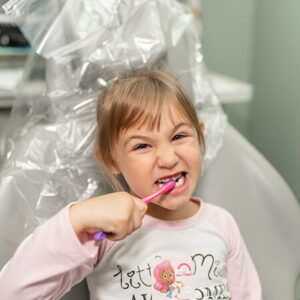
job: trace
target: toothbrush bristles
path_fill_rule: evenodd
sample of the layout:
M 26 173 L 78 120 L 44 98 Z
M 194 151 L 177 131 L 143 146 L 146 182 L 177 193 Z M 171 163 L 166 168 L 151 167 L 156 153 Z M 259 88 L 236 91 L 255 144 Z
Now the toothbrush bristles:
M 172 179 L 171 179 L 165 183 L 164 186 L 167 187 L 166 192 L 169 191 L 175 187 L 176 181 Z

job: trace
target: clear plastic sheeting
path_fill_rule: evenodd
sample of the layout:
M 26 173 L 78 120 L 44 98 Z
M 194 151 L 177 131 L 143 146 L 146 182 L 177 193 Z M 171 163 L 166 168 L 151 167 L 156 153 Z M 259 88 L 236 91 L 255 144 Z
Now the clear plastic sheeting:
M 171 0 L 134 0 L 118 1 L 96 0 L 69 0 L 65 1 L 53 0 L 10 0 L 3 6 L 8 14 L 26 18 L 21 28 L 37 54 L 32 54 L 27 61 L 24 78 L 14 103 L 6 146 L 6 157 L 2 165 L 0 187 L 0 247 L 5 253 L 4 257 L 8 258 L 22 239 L 36 227 L 70 202 L 79 201 L 108 192 L 110 189 L 93 156 L 96 128 L 96 111 L 97 97 L 111 81 L 116 79 L 123 72 L 130 69 L 165 65 L 166 69 L 179 77 L 195 104 L 199 116 L 205 123 L 206 152 L 204 160 L 205 167 L 213 160 L 221 146 L 226 119 L 218 100 L 205 76 L 198 26 L 200 22 L 195 17 L 188 2 Z

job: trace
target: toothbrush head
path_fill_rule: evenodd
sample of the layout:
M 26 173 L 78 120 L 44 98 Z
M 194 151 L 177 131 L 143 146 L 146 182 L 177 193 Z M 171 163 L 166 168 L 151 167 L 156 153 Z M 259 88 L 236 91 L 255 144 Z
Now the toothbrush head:
M 166 193 L 173 189 L 176 183 L 176 181 L 172 179 L 168 181 L 157 191 L 157 192 L 147 197 L 142 199 L 144 203 L 148 204 L 151 201 L 156 197 L 164 193 Z
M 171 190 L 175 187 L 176 181 L 172 179 L 170 180 L 165 183 L 160 191 L 162 192 L 160 193 L 165 193 Z

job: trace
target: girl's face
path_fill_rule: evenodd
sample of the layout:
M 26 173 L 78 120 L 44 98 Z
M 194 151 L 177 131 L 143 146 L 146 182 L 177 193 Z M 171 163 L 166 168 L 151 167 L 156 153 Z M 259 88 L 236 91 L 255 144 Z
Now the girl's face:
M 146 125 L 133 127 L 121 133 L 115 148 L 116 160 L 116 164 L 115 171 L 121 172 L 130 188 L 130 193 L 136 197 L 143 198 L 155 192 L 162 186 L 164 182 L 170 179 L 174 179 L 177 181 L 175 186 L 171 191 L 156 198 L 149 205 L 149 209 L 155 217 L 165 219 L 167 212 L 172 213 L 174 219 L 180 218 L 184 215 L 183 211 L 191 205 L 190 200 L 200 177 L 201 171 L 201 148 L 196 130 L 189 120 L 181 115 L 175 105 L 163 108 L 159 131 L 158 129 L 149 130 Z

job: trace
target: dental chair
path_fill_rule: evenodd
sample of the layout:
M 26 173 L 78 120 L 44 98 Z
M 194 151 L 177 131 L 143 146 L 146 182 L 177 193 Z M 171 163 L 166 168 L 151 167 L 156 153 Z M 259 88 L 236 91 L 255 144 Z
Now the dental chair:
M 264 300 L 298 300 L 295 294 L 297 282 L 299 283 L 300 267 L 300 210 L 298 202 L 288 186 L 278 173 L 264 157 L 234 128 L 228 123 L 225 132 L 224 143 L 216 158 L 209 167 L 196 189 L 195 195 L 201 197 L 205 201 L 219 205 L 230 211 L 236 219 L 260 277 Z M 86 283 L 82 281 L 61 299 L 66 300 L 85 300 L 89 299 Z

